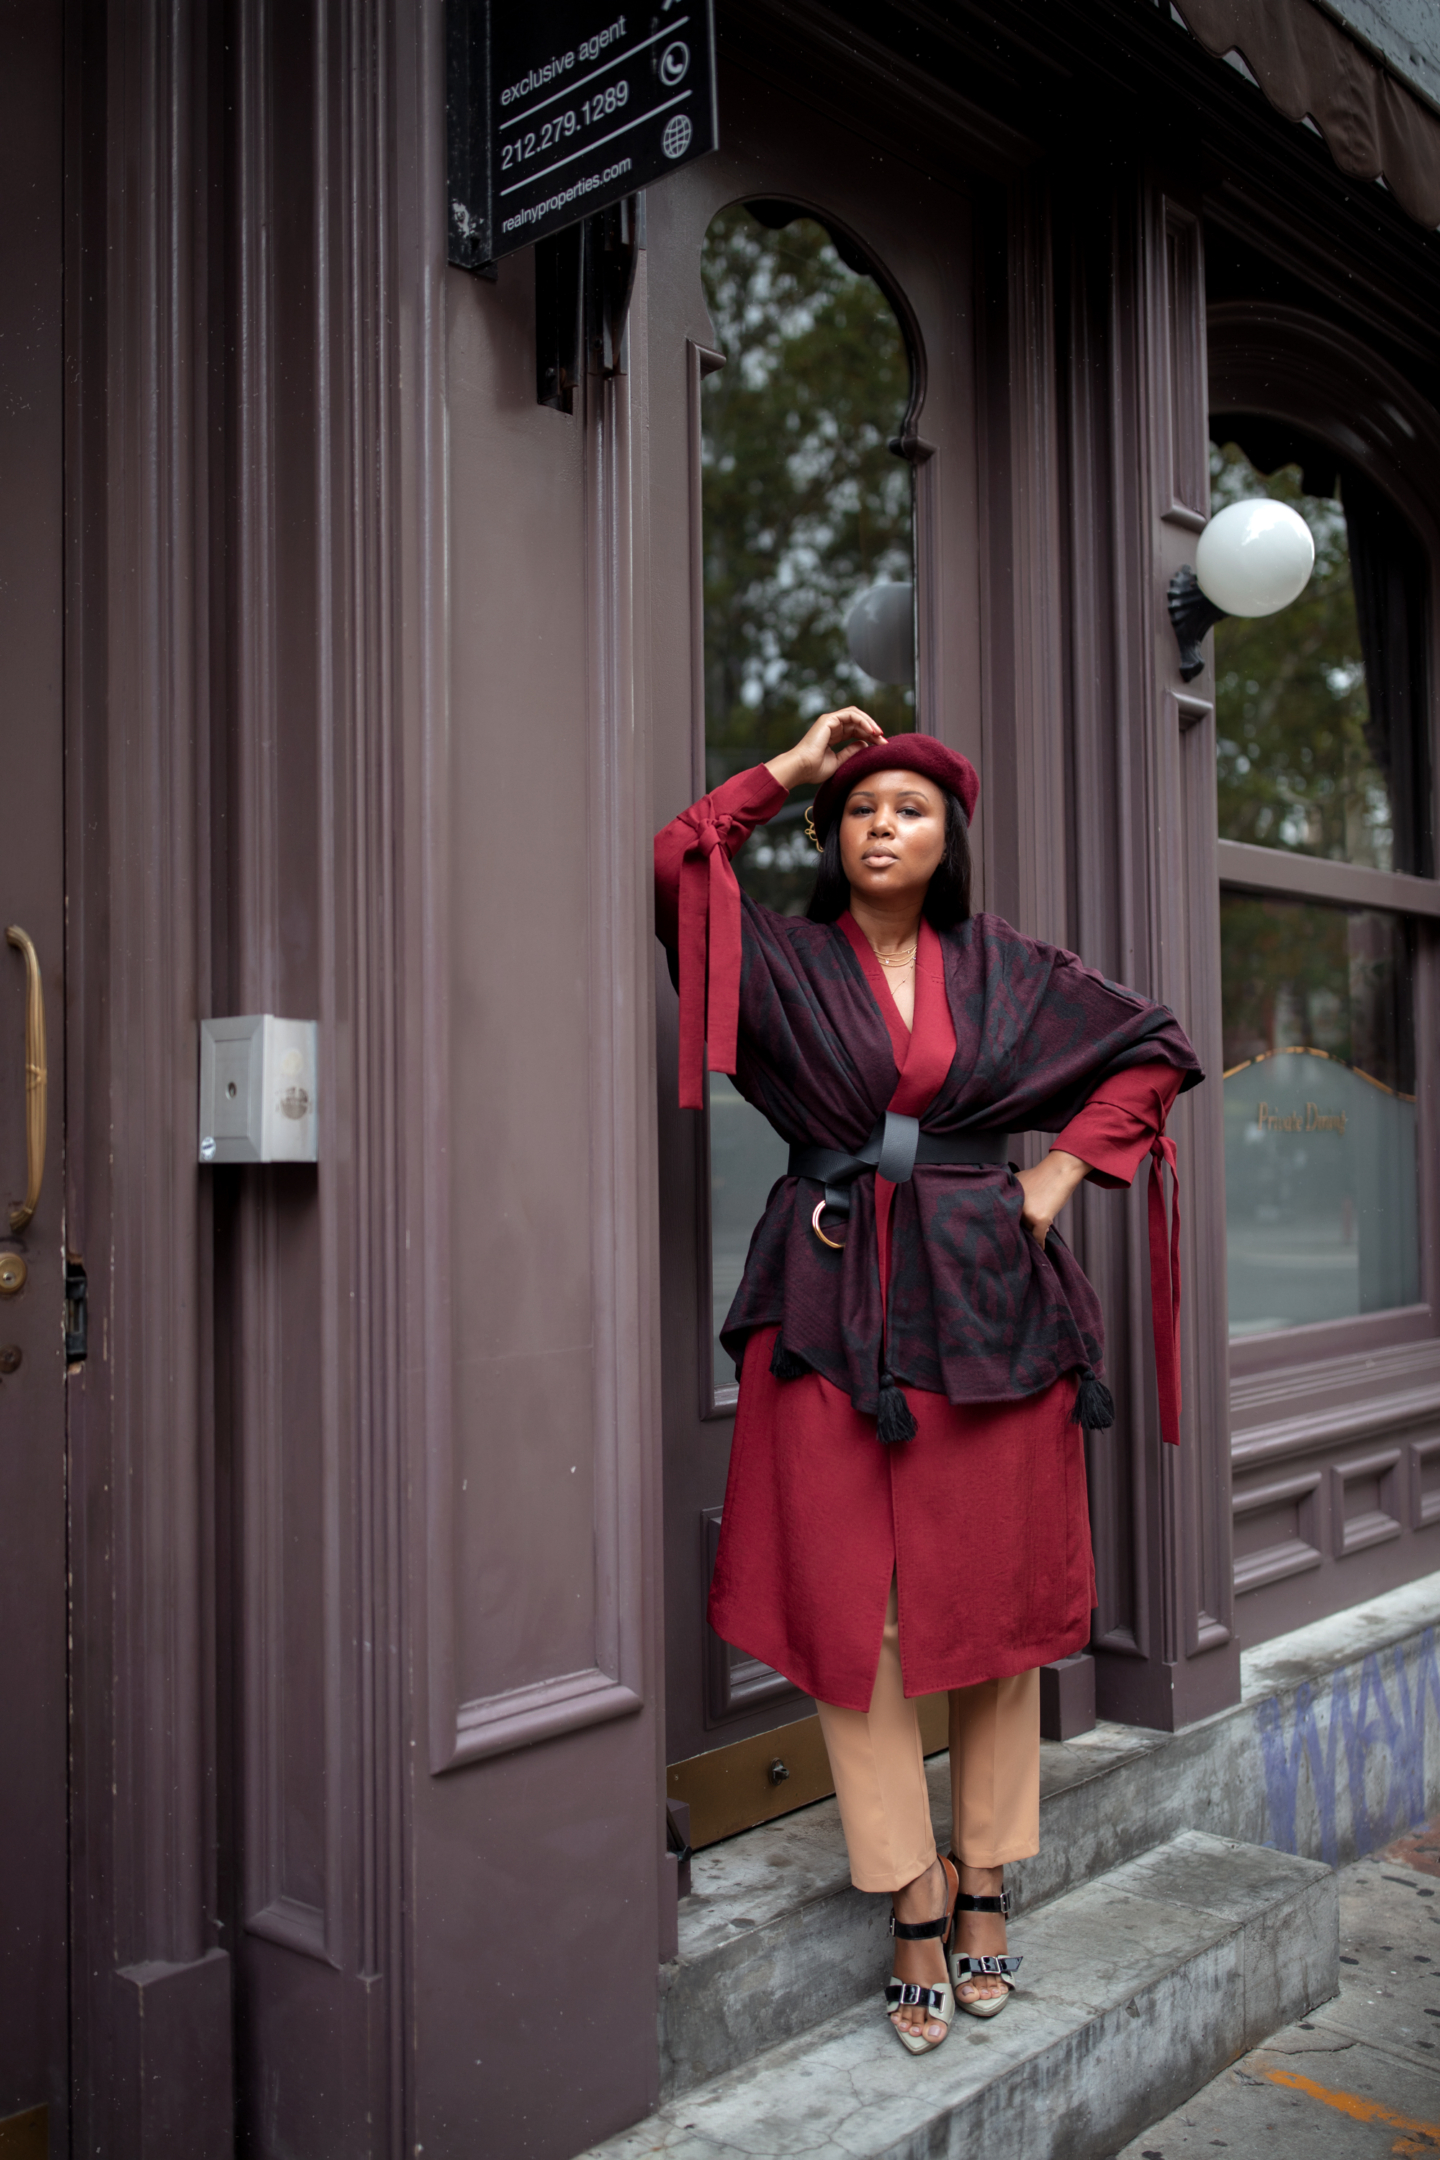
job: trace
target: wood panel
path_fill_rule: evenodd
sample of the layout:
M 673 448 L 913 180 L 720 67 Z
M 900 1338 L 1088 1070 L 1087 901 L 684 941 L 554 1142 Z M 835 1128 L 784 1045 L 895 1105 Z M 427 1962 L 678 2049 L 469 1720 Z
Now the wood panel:
M 72 2005 L 77 2149 L 126 2156 L 157 2151 L 178 2119 L 195 2154 L 217 2160 L 233 2139 L 230 1960 L 221 1940 L 215 1733 L 216 1550 L 211 1405 L 204 1378 L 209 1332 L 209 1213 L 195 1164 L 196 1020 L 210 999 L 209 836 L 214 488 L 207 267 L 213 238 L 214 52 L 204 13 L 146 1 L 71 14 L 67 199 L 67 878 L 69 890 L 67 1237 L 88 1263 L 92 1356 L 70 1385 L 73 1624 Z
M 325 1105 L 318 1165 L 232 1170 L 222 1189 L 216 1322 L 229 1532 L 233 1721 L 221 1731 L 221 1777 L 233 1772 L 238 1797 L 230 1889 L 241 1995 L 236 2027 L 240 2133 L 261 2153 L 390 2151 L 400 2134 L 398 1911 L 401 1825 L 393 1760 L 401 1735 L 396 1664 L 399 1474 L 393 1367 L 398 1277 L 393 1046 L 396 981 L 389 494 L 387 231 L 374 203 L 387 133 L 389 18 L 383 9 L 286 8 L 257 0 L 237 11 L 224 74 L 234 227 L 234 279 L 222 297 L 228 462 L 229 661 L 216 726 L 216 1008 L 318 1019 Z
M 405 1429 L 407 1668 L 414 1680 L 406 1740 L 409 2146 L 523 2150 L 558 2160 L 644 2114 L 658 2080 L 653 2012 L 665 1822 L 657 1713 L 657 1433 L 652 1395 L 655 1196 L 648 899 L 648 692 L 635 564 L 646 552 L 645 374 L 647 283 L 643 261 L 631 313 L 631 374 L 587 381 L 571 416 L 535 405 L 532 255 L 506 257 L 493 284 L 444 268 L 442 21 L 418 8 L 408 15 L 394 89 L 411 153 L 396 169 L 394 558 L 397 568 L 395 839 L 401 893 L 394 1063 L 404 1302 L 397 1369 Z M 554 1931 L 533 1926 L 538 1884 L 545 1913 L 563 1910 L 565 1953 L 557 1966 Z M 501 1607 L 476 1568 L 482 1555 L 514 1592 Z M 545 1999 L 544 2021 L 516 2020 L 503 2005 Z
M 1076 941 L 1087 960 L 1173 1006 L 1209 1069 L 1218 1070 L 1218 929 L 1213 909 L 1193 901 L 1214 885 L 1213 724 L 1208 697 L 1183 691 L 1164 605 L 1165 583 L 1192 546 L 1204 472 L 1202 262 L 1194 208 L 1139 171 L 1120 177 L 1108 197 L 1067 203 L 1060 236 L 1068 507 L 1066 567 L 1072 664 L 1069 673 Z M 1231 1620 L 1231 1529 L 1223 1340 L 1223 1279 L 1215 1269 L 1222 1181 L 1218 1091 L 1203 1089 L 1184 1098 L 1171 1121 L 1182 1159 L 1184 1417 L 1179 1455 L 1158 1444 L 1149 1307 L 1149 1271 L 1143 1171 L 1127 1203 L 1090 1191 L 1078 1196 L 1077 1246 L 1103 1300 L 1118 1425 L 1089 1444 L 1099 1604 L 1095 1619 L 1099 1713 L 1169 1727 L 1232 1700 L 1239 1679 Z
M 1064 611 L 1060 590 L 1057 422 L 1049 194 L 1043 183 L 1019 180 L 998 201 L 984 229 L 984 295 L 979 312 L 980 400 L 976 431 L 981 470 L 981 563 L 986 615 L 982 788 L 975 833 L 980 871 L 977 902 L 1002 914 L 1027 934 L 1066 944 L 1069 935 L 1068 826 L 1064 788 L 1057 784 L 1066 767 L 1064 696 Z
M 66 2149 L 69 2139 L 67 1496 L 65 1350 L 61 1327 L 65 1257 L 64 569 L 65 559 L 64 22 L 58 5 L 0 6 L 0 397 L 0 469 L 4 475 L 4 513 L 0 523 L 0 646 L 6 688 L 0 719 L 7 835 L 0 859 L 0 928 L 19 925 L 35 949 L 43 1007 L 45 1145 L 36 1208 L 17 1230 L 8 1209 L 27 1195 L 33 1139 L 28 956 L 0 941 L 0 1236 L 10 1289 L 0 1306 L 0 1726 L 5 1754 L 0 1799 L 0 2114 L 16 2152 Z
M 308 118 L 316 92 L 312 30 L 303 13 L 254 8 L 243 15 L 237 72 L 238 310 L 244 328 L 235 380 L 237 595 L 229 840 L 234 879 L 232 934 L 223 972 L 235 1009 L 312 1016 L 319 1013 L 317 737 L 315 369 L 292 366 L 314 343 L 307 294 L 314 188 Z M 338 1741 L 335 1651 L 342 1632 L 336 1602 L 333 1455 L 322 1443 L 321 1367 L 306 1348 L 320 1339 L 329 1281 L 320 1261 L 315 1173 L 266 1169 L 237 1176 L 235 1300 L 240 1591 L 243 1914 L 247 1931 L 322 1960 L 337 1924 L 337 1813 L 332 1796 Z M 288 146 L 283 213 L 276 214 L 277 134 Z
M 1267 1479 L 1236 1491 L 1234 1499 L 1235 1531 L 1235 1585 L 1237 1593 L 1253 1590 L 1323 1565 L 1320 1521 L 1322 1476 L 1318 1470 L 1291 1476 Z
M 1428 1336 L 1330 1358 L 1314 1358 L 1235 1380 L 1236 1588 L 1247 1639 L 1256 1641 L 1370 1596 L 1440 1565 L 1440 1503 L 1435 1494 L 1440 1454 L 1440 1349 Z M 1303 1495 L 1303 1522 L 1288 1520 L 1283 1510 L 1291 1495 Z M 1321 1342 L 1335 1330 L 1315 1330 Z
M 1161 419 L 1157 435 L 1157 498 L 1163 520 L 1198 534 L 1209 518 L 1209 485 L 1202 222 L 1195 210 L 1166 196 L 1161 209 L 1165 258 L 1165 332 L 1158 342 L 1156 358 Z
M 559 593 L 584 593 L 592 569 L 614 572 L 613 519 L 625 520 L 628 478 L 611 437 L 616 418 L 591 408 L 576 426 L 526 397 L 531 294 L 514 273 L 494 294 L 464 282 L 455 293 L 449 354 L 452 619 L 448 893 L 447 1071 L 455 1116 L 451 1139 L 450 1280 L 480 1293 L 452 1311 L 454 1439 L 431 1479 L 432 1767 L 439 1768 L 637 1709 L 633 1592 L 623 1579 L 616 1498 L 626 1437 L 605 1310 L 613 1295 L 615 1042 L 607 989 L 624 969 L 627 932 L 612 897 L 634 879 L 634 861 L 619 862 L 612 744 L 627 720 L 628 692 L 614 649 L 618 596 L 601 589 L 596 609 L 557 613 Z M 508 684 L 496 685 L 495 604 L 505 593 Z M 489 498 L 507 503 L 505 517 L 475 516 L 471 506 Z M 564 873 L 534 879 L 537 846 Z M 491 400 L 510 416 L 508 427 L 487 425 Z M 545 578 L 516 569 L 545 558 Z

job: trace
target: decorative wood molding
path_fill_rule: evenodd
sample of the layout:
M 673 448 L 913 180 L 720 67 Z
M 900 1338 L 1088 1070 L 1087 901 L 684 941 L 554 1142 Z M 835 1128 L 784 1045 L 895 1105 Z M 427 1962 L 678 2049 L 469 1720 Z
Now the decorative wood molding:
M 1195 726 L 1213 720 L 1214 710 L 1212 701 L 1176 691 L 1172 688 L 1165 692 L 1166 706 L 1177 733 L 1185 733 Z
M 586 496 L 590 702 L 586 767 L 590 864 L 586 980 L 605 987 L 589 1005 L 587 1097 L 590 1113 L 590 1222 L 593 1319 L 591 1423 L 586 1442 L 592 1467 L 594 1578 L 588 1624 L 597 1655 L 593 1667 L 545 1674 L 493 1694 L 466 1698 L 458 1685 L 462 1599 L 452 1433 L 431 1417 L 427 1437 L 426 1495 L 430 1770 L 438 1773 L 640 1710 L 645 1702 L 639 1540 L 649 1320 L 641 1305 L 646 1207 L 653 1202 L 649 1141 L 638 1111 L 651 1097 L 649 1014 L 612 992 L 652 964 L 640 943 L 648 912 L 640 903 L 636 880 L 645 857 L 643 814 L 634 784 L 632 457 L 629 375 L 587 379 L 581 416 Z M 438 1284 L 446 1362 L 455 1355 L 452 1287 Z M 420 959 L 430 981 L 426 1002 L 443 1007 L 449 984 L 434 976 L 439 950 Z M 443 758 L 427 777 L 438 817 L 447 792 Z M 448 1100 L 438 1110 L 443 1123 L 460 1113 Z M 437 891 L 429 905 L 438 913 L 447 902 Z
M 1118 701 L 1114 619 L 1116 567 L 1110 536 L 1109 499 L 1113 478 L 1104 455 L 1110 412 L 1109 318 L 1101 297 L 1110 273 L 1109 248 L 1100 246 L 1090 219 L 1065 228 L 1059 258 L 1070 333 L 1062 370 L 1064 440 L 1067 456 L 1063 535 L 1068 625 L 1066 689 L 1071 741 L 1069 763 L 1075 861 L 1114 863 L 1110 878 L 1075 877 L 1070 938 L 1078 952 L 1115 975 L 1121 974 L 1127 949 L 1131 837 L 1121 816 L 1121 742 L 1113 721 Z M 1134 1543 L 1139 1524 L 1130 1486 L 1130 1417 L 1128 1340 L 1135 1316 L 1123 1279 L 1130 1224 L 1114 1201 L 1082 1186 L 1074 1203 L 1076 1253 L 1100 1293 L 1107 1318 L 1107 1362 L 1119 1412 L 1114 1433 L 1087 1437 L 1087 1467 L 1098 1584 L 1093 1645 L 1124 1658 L 1141 1658 Z
M 88 9 L 66 20 L 67 727 L 67 1243 L 84 1251 L 89 1276 L 91 1358 L 68 1382 L 72 1616 L 72 1997 L 76 2149 L 125 2151 L 141 2116 L 140 2063 L 209 2153 L 231 2124 L 231 1954 L 215 1946 L 224 1797 L 217 1792 L 217 1550 L 213 1434 L 209 1204 L 195 1164 L 197 1018 L 211 1008 L 211 717 L 219 669 L 210 616 L 216 585 L 218 434 L 209 270 L 222 250 L 214 225 L 219 163 L 209 129 L 215 57 L 209 17 L 166 0 Z M 142 2033 L 143 1975 L 165 1974 L 166 2023 Z
M 581 1673 L 556 1676 L 523 1688 L 461 1704 L 454 1714 L 454 1741 L 446 1759 L 431 1764 L 432 1771 L 448 1770 L 570 1731 L 634 1713 L 643 1706 L 643 1697 L 598 1667 Z
M 1232 1523 L 1229 1504 L 1231 1475 L 1227 1438 L 1229 1427 L 1228 1311 L 1223 1268 L 1216 1264 L 1225 1247 L 1223 1098 L 1217 1086 L 1185 1096 L 1177 1120 L 1189 1168 L 1184 1205 L 1190 1240 L 1182 1274 L 1187 1287 L 1182 1321 L 1194 1442 L 1191 1457 L 1189 1507 L 1191 1528 L 1186 1547 L 1185 1634 L 1188 1655 L 1198 1655 L 1228 1639 L 1233 1616 Z M 1216 892 L 1214 782 L 1216 756 L 1215 719 L 1203 701 L 1170 693 L 1176 709 L 1182 807 L 1181 888 L 1188 900 L 1181 933 L 1185 944 L 1185 1017 L 1205 1069 L 1216 1074 L 1223 1066 L 1221 1019 L 1222 992 L 1218 923 L 1214 907 L 1196 904 L 1196 896 Z
M 205 109 L 203 28 L 195 13 L 162 0 L 140 0 L 115 22 L 110 64 L 107 473 L 105 477 L 106 589 L 87 596 L 105 611 L 108 712 L 126 717 L 108 733 L 105 788 L 110 836 L 107 957 L 110 1252 L 90 1259 L 102 1296 L 91 1323 L 108 1347 L 95 1382 L 107 1383 L 115 1492 L 115 1810 L 136 1832 L 116 1839 L 115 1961 L 193 1963 L 205 1956 L 205 1728 L 213 1622 L 202 1495 L 209 1438 L 199 1375 L 201 1269 L 195 1142 L 196 1022 L 206 983 L 205 818 L 208 776 L 196 714 L 209 671 L 208 583 L 210 506 L 204 456 L 206 162 L 196 116 Z
M 1165 266 L 1165 319 L 1169 332 L 1158 339 L 1160 423 L 1156 433 L 1158 502 L 1161 519 L 1192 533 L 1202 531 L 1209 517 L 1209 488 L 1204 301 L 1201 226 L 1197 213 L 1166 196 L 1161 212 Z
M 721 49 L 727 59 L 768 73 L 790 100 L 800 99 L 842 116 L 847 129 L 892 151 L 896 133 L 920 150 L 927 169 L 948 186 L 964 173 L 981 173 L 1007 181 L 1041 162 L 1045 148 L 1034 132 L 1011 124 L 997 112 L 995 101 L 971 99 L 935 74 L 816 0 L 732 0 L 718 24 Z M 980 52 L 988 59 L 994 49 L 982 34 L 978 47 L 963 27 L 926 9 L 927 27 L 967 61 Z M 862 70 L 868 95 L 859 102 L 854 96 L 857 66 Z M 1044 65 L 1042 53 L 1033 46 L 1026 58 Z
M 1209 1071 L 1220 1069 L 1220 980 L 1218 924 L 1194 896 L 1214 890 L 1214 720 L 1205 700 L 1177 689 L 1178 658 L 1165 609 L 1165 592 L 1208 512 L 1207 377 L 1202 230 L 1194 208 L 1150 176 L 1140 190 L 1140 309 L 1146 345 L 1144 378 L 1149 410 L 1139 417 L 1151 467 L 1147 496 L 1153 520 L 1146 616 L 1152 682 L 1170 721 L 1151 736 L 1146 826 L 1153 838 L 1147 863 L 1151 992 L 1176 1009 Z M 1162 1655 L 1179 1663 L 1232 1647 L 1233 1584 L 1223 1283 L 1213 1257 L 1223 1246 L 1223 1132 L 1218 1091 L 1202 1089 L 1181 1099 L 1173 1119 L 1186 1169 L 1182 1222 L 1184 1434 L 1180 1460 L 1162 1463 L 1161 1540 L 1167 1599 Z
M 1290 1530 L 1269 1544 L 1237 1555 L 1234 1571 L 1237 1595 L 1322 1565 L 1324 1557 L 1321 1542 L 1321 1472 L 1315 1471 L 1251 1488 L 1235 1495 L 1234 1509 L 1237 1522 L 1256 1515 L 1289 1507 L 1293 1512 Z
M 705 734 L 706 695 L 704 653 L 703 463 L 702 456 L 702 388 L 704 380 L 726 364 L 725 355 L 692 339 L 686 339 L 686 362 L 689 474 L 690 583 L 691 587 L 690 634 L 692 665 L 691 727 L 693 800 L 708 792 Z
M 1284 1347 L 1293 1354 L 1285 1366 L 1231 1379 L 1236 1430 L 1247 1433 L 1254 1424 L 1267 1422 L 1266 1412 L 1325 1408 L 1334 1401 L 1355 1398 L 1370 1403 L 1393 1389 L 1440 1387 L 1440 1342 L 1428 1331 L 1411 1341 L 1361 1347 L 1335 1355 L 1336 1328 L 1286 1331 Z M 1313 1342 L 1315 1349 L 1327 1348 L 1333 1353 L 1325 1358 L 1305 1355 Z M 1232 1355 L 1245 1345 L 1235 1344 Z
M 1383 1394 L 1322 1411 L 1315 1411 L 1261 1425 L 1246 1427 L 1233 1444 L 1233 1457 L 1237 1471 L 1353 1442 L 1419 1423 L 1440 1420 L 1440 1384 Z
M 1062 588 L 1060 568 L 1059 459 L 1049 198 L 1045 187 L 1021 182 L 1011 190 L 1008 260 L 1010 589 L 1006 628 L 1011 650 L 1013 711 L 995 716 L 995 725 L 1011 730 L 1008 782 L 1015 792 L 1011 824 L 1015 852 L 1015 925 L 1028 935 L 1066 944 L 1069 924 L 1069 836 L 1064 791 L 1055 782 L 1066 766 Z
M 1085 957 L 1170 1005 L 1186 1027 L 1207 1070 L 1219 1069 L 1219 940 L 1213 912 L 1194 898 L 1214 889 L 1214 716 L 1209 700 L 1183 691 L 1164 596 L 1206 506 L 1202 236 L 1195 212 L 1149 175 L 1120 175 L 1109 200 L 1065 206 L 1072 519 L 1069 546 L 1074 741 L 1069 768 L 1076 801 L 1077 859 L 1112 866 L 1105 881 L 1078 879 L 1077 924 Z M 1093 1640 L 1101 1714 L 1171 1727 L 1232 1700 L 1237 1687 L 1223 1282 L 1213 1262 L 1223 1245 L 1223 1138 L 1215 1090 L 1185 1095 L 1171 1118 L 1182 1160 L 1184 1429 L 1179 1454 L 1157 1444 L 1143 1177 L 1124 1208 L 1084 1195 L 1083 1259 L 1105 1302 L 1118 1426 L 1089 1452 L 1099 1600 Z
M 1410 1480 L 1410 1522 L 1413 1529 L 1429 1528 L 1440 1522 L 1440 1437 L 1410 1443 L 1409 1454 Z
M 1366 866 L 1294 854 L 1287 850 L 1222 840 L 1216 842 L 1218 875 L 1223 885 L 1284 897 L 1319 899 L 1343 906 L 1397 910 L 1433 919 L 1440 916 L 1440 881 L 1381 871 Z
M 1401 1513 L 1401 1450 L 1398 1446 L 1327 1466 L 1330 1488 L 1331 1551 L 1337 1559 L 1401 1535 L 1405 1526 Z M 1347 1516 L 1347 1492 L 1350 1485 L 1374 1483 L 1376 1490 L 1376 1505 Z
M 327 1941 L 326 1915 L 322 1908 L 282 1894 L 266 1906 L 247 1914 L 245 1921 L 246 1932 L 341 1969 L 340 1960 L 331 1953 Z

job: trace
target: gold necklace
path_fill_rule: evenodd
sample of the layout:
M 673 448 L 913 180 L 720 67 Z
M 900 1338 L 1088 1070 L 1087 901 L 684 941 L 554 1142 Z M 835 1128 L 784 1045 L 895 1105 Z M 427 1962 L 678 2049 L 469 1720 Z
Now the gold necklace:
M 907 953 L 888 957 L 880 953 L 872 944 L 872 950 L 877 960 L 882 967 L 900 968 L 908 965 L 913 960 L 917 948 L 912 946 Z

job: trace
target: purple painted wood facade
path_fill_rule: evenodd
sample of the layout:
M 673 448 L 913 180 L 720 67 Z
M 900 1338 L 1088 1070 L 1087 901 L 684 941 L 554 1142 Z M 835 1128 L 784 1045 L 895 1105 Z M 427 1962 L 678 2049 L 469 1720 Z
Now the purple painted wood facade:
M 54 542 L 64 671 L 3 723 L 7 759 L 40 727 L 56 785 L 26 816 L 64 873 L 64 972 L 52 959 L 52 1175 L 65 1203 L 37 1277 L 82 1254 L 90 1283 L 89 1359 L 66 1377 L 26 1364 L 28 1433 L 46 1434 L 26 1592 L 50 1610 L 48 1695 L 0 1665 L 7 1732 L 53 1753 L 69 1700 L 71 2002 L 5 2076 L 0 2116 L 48 2105 L 52 2155 L 566 2156 L 644 2114 L 656 2091 L 656 1969 L 674 1912 L 662 1793 L 709 1656 L 684 1571 L 703 1554 L 698 1454 L 723 1462 L 725 1426 L 701 1391 L 702 1144 L 674 1103 L 674 1001 L 651 940 L 648 835 L 697 791 L 696 394 L 710 344 L 697 247 L 714 210 L 761 186 L 830 208 L 874 246 L 912 307 L 928 375 L 916 428 L 921 703 L 986 777 L 976 843 L 984 903 L 1175 1006 L 1212 1073 L 1221 1070 L 1217 886 L 1268 874 L 1216 844 L 1212 678 L 1182 684 L 1164 594 L 1207 516 L 1207 366 L 1220 403 L 1274 395 L 1393 494 L 1438 562 L 1440 246 L 1158 9 L 1093 0 L 943 10 L 720 0 L 722 152 L 652 192 L 623 374 L 588 377 L 571 417 L 535 403 L 532 262 L 522 250 L 490 284 L 445 267 L 443 14 L 438 0 L 59 1 L 4 11 L 52 26 L 26 158 L 63 172 L 48 261 L 54 437 L 18 558 Z M 1119 1424 L 1091 1448 L 1099 1714 L 1171 1728 L 1236 1699 L 1239 1647 L 1440 1565 L 1434 1064 L 1421 1064 L 1423 1303 L 1280 1362 L 1226 1347 L 1220 1091 L 1190 1095 L 1174 1120 L 1185 1166 L 1185 1431 L 1162 1462 L 1149 1370 L 1144 1198 L 1082 1194 L 1075 1243 L 1106 1304 Z M 319 1019 L 324 1103 L 319 1166 L 200 1170 L 195 1125 L 198 1020 L 248 1010 Z M 1416 879 L 1422 1033 L 1433 1037 L 1435 881 Z M 6 1064 L 0 1131 L 9 1176 L 21 1128 Z M 749 1711 L 721 1739 L 795 1715 L 794 1701 Z M 70 1668 L 58 1629 L 68 1540 Z

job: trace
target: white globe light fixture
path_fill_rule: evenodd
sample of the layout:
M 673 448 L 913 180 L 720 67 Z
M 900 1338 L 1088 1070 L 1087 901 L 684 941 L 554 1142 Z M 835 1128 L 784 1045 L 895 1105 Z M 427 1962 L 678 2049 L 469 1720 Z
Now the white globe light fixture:
M 1196 578 L 1203 593 L 1228 615 L 1258 619 L 1278 611 L 1300 596 L 1314 567 L 1315 547 L 1309 527 L 1289 505 L 1268 498 L 1234 502 L 1213 517 L 1197 541 Z
M 1302 518 L 1288 505 L 1264 497 L 1235 502 L 1216 514 L 1202 532 L 1197 545 L 1195 570 L 1185 566 L 1171 582 L 1167 603 L 1180 647 L 1180 674 L 1188 682 L 1204 665 L 1198 642 L 1215 622 L 1227 616 L 1255 618 L 1271 615 L 1292 603 L 1307 585 L 1316 558 L 1312 534 Z

